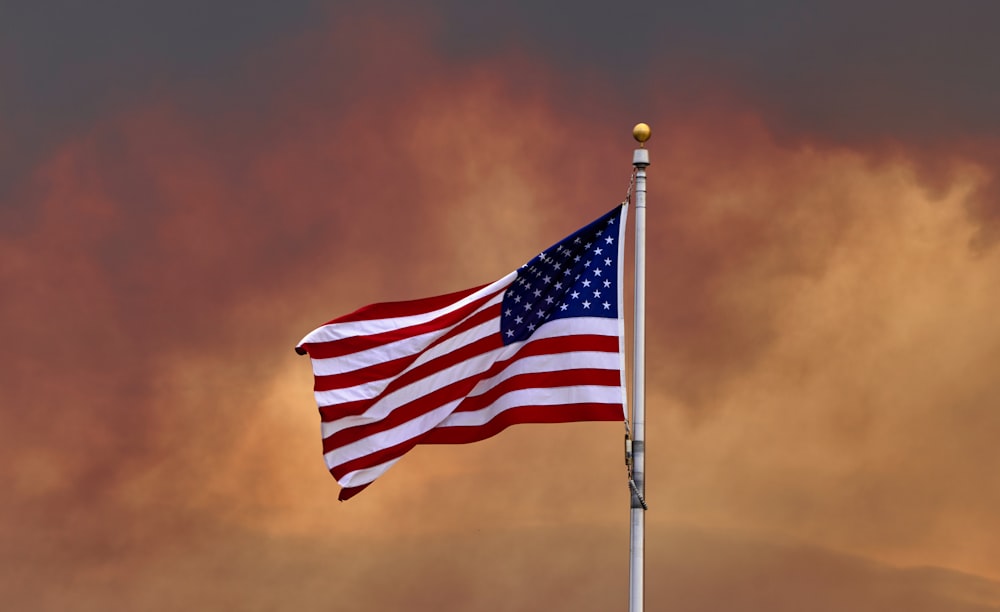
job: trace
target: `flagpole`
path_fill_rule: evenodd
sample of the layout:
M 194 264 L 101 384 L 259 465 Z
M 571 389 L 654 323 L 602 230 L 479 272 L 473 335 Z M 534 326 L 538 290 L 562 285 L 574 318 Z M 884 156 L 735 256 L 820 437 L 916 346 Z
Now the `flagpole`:
M 633 345 L 634 349 L 633 368 L 631 443 L 631 488 L 630 573 L 629 612 L 642 612 L 644 603 L 644 561 L 645 475 L 644 471 L 645 457 L 645 320 L 645 226 L 646 204 L 646 169 L 650 163 L 645 143 L 650 138 L 650 127 L 644 123 L 638 123 L 633 130 L 633 136 L 640 146 L 633 152 L 633 164 L 635 171 L 635 200 L 634 223 L 635 232 Z

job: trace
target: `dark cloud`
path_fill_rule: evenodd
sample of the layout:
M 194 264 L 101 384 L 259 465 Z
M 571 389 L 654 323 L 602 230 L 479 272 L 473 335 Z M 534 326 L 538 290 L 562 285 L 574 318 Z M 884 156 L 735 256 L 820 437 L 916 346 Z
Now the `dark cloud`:
M 613 7 L 600 3 L 576 4 L 571 12 L 555 2 L 513 2 L 499 8 L 466 3 L 442 3 L 447 9 L 438 13 L 441 44 L 454 53 L 490 54 L 505 51 L 525 51 L 571 74 L 599 73 L 637 100 L 637 109 L 644 110 L 641 98 L 662 89 L 699 99 L 714 90 L 751 98 L 768 111 L 766 118 L 780 133 L 852 143 L 892 139 L 931 147 L 957 137 L 997 136 L 1000 125 L 993 110 L 1000 99 L 1000 86 L 994 76 L 999 70 L 992 25 L 1000 15 L 1000 9 L 986 2 L 952 2 L 946 10 L 933 2 L 872 2 L 863 6 L 832 2 L 777 1 L 760 4 L 639 2 Z
M 30 214 L 23 179 L 56 147 L 86 131 L 91 124 L 150 101 L 180 83 L 200 81 L 206 84 L 225 79 L 259 49 L 289 36 L 296 36 L 322 13 L 312 1 L 304 0 L 284 3 L 277 11 L 266 2 L 145 2 L 127 3 L 100 1 L 83 4 L 64 1 L 37 3 L 18 2 L 5 4 L 0 11 L 0 76 L 4 93 L 0 101 L 0 143 L 0 216 L 8 229 Z
M 514 52 L 537 58 L 564 75 L 580 76 L 579 88 L 595 77 L 614 86 L 640 110 L 651 110 L 641 99 L 663 88 L 676 94 L 717 89 L 752 98 L 768 111 L 768 120 L 780 131 L 851 142 L 888 138 L 933 145 L 954 137 L 997 136 L 998 63 L 992 27 L 1000 10 L 989 3 L 970 1 L 951 3 L 946 10 L 932 2 L 872 2 L 862 7 L 835 2 L 799 3 L 785 0 L 752 6 L 717 3 L 698 4 L 643 2 L 612 7 L 601 3 L 577 3 L 571 12 L 554 2 L 511 2 L 502 7 L 445 0 L 423 10 L 393 1 L 366 7 L 372 21 L 360 28 L 370 32 L 373 46 L 393 45 L 378 34 L 378 23 L 422 22 L 433 34 L 432 42 L 456 57 L 473 61 Z M 41 134 L 59 133 L 132 104 L 178 82 L 225 80 L 244 73 L 245 60 L 278 41 L 299 37 L 324 21 L 346 23 L 354 11 L 348 2 L 326 6 L 303 0 L 274 7 L 267 3 L 188 2 L 90 3 L 84 8 L 68 1 L 6 8 L 2 23 L 5 54 L 3 115 L 23 146 Z
M 422 9 L 394 1 L 365 7 L 368 18 L 355 32 L 366 32 L 365 53 L 406 52 L 394 39 L 380 35 L 386 23 L 414 23 L 429 33 L 428 43 L 456 61 L 470 63 L 515 54 L 549 65 L 563 80 L 558 103 L 589 111 L 594 121 L 625 122 L 657 112 L 664 91 L 676 109 L 753 104 L 777 136 L 794 142 L 815 141 L 852 146 L 904 146 L 946 157 L 959 142 L 986 140 L 994 150 L 1000 129 L 995 109 L 1000 102 L 1000 61 L 991 27 L 1000 16 L 992 4 L 972 1 L 951 3 L 946 11 L 934 3 L 873 2 L 861 7 L 835 2 L 798 3 L 784 0 L 763 5 L 640 3 L 612 7 L 599 3 L 577 3 L 571 12 L 553 2 L 506 2 L 503 7 L 446 1 Z M 267 50 L 287 41 L 322 32 L 321 23 L 349 23 L 358 11 L 349 2 L 323 6 L 304 0 L 275 8 L 265 3 L 140 3 L 122 7 L 114 3 L 50 3 L 10 8 L 2 21 L 4 98 L 0 103 L 8 147 L 0 148 L 4 210 L 16 206 L 20 214 L 5 214 L 6 228 L 22 222 L 27 208 L 22 177 L 59 142 L 91 123 L 183 85 L 196 96 L 190 102 L 269 112 L 273 92 L 288 85 L 276 62 L 316 63 L 302 53 L 269 59 Z M 352 76 L 354 63 L 347 59 L 324 67 L 329 86 L 348 96 L 361 83 Z M 402 75 L 386 65 L 386 83 Z M 995 206 L 970 204 L 972 215 Z M 608 116 L 607 98 L 615 99 L 616 114 Z M 995 225 L 990 216 L 978 216 L 989 228 Z

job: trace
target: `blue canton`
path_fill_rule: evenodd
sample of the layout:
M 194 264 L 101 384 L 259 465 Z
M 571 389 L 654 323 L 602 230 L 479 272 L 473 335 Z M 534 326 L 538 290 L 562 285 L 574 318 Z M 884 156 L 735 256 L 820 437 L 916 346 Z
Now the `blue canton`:
M 505 344 L 526 340 L 541 325 L 549 320 L 579 316 L 617 318 L 619 295 L 618 261 L 620 228 L 623 207 L 620 205 L 607 214 L 554 245 L 531 260 L 517 271 L 517 278 L 505 291 L 501 308 L 501 333 Z

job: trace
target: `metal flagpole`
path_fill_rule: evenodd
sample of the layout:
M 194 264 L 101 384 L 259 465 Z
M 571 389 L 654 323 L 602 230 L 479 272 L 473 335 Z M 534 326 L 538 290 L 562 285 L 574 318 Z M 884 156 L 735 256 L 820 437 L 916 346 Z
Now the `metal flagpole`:
M 642 612 L 644 601 L 644 515 L 646 509 L 644 469 L 645 459 L 645 408 L 644 404 L 645 386 L 645 226 L 646 204 L 646 169 L 650 162 L 645 143 L 650 138 L 650 127 L 644 123 L 638 123 L 633 130 L 633 136 L 640 146 L 633 152 L 633 165 L 635 169 L 635 200 L 634 223 L 635 232 L 633 345 L 634 349 L 633 368 L 631 443 L 630 454 L 631 527 L 630 532 L 630 579 L 629 612 Z

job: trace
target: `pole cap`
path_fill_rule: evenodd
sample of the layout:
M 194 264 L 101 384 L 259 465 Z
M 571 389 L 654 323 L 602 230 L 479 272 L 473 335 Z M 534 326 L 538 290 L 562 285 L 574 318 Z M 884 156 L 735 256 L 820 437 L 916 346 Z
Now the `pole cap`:
M 635 140 L 640 143 L 640 147 L 643 147 L 645 142 L 648 141 L 651 135 L 651 130 L 649 125 L 645 123 L 639 123 L 634 126 L 632 133 Z

